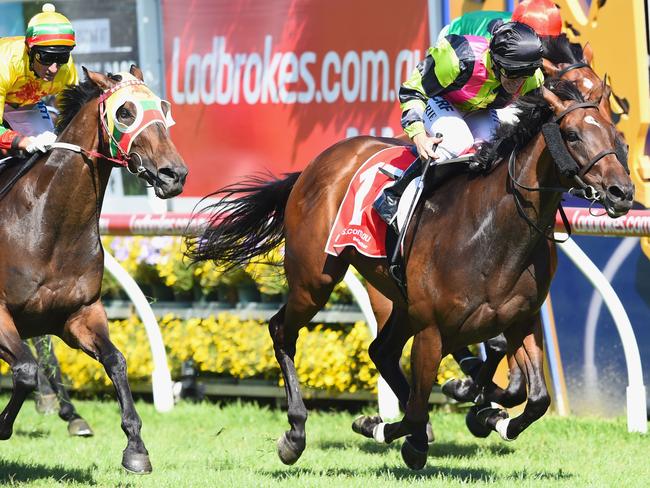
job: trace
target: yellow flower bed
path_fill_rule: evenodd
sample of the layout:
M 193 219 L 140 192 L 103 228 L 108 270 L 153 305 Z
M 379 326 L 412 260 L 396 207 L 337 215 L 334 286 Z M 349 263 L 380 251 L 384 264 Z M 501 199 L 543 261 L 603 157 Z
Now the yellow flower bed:
M 255 320 L 242 320 L 233 315 L 224 313 L 204 319 L 181 320 L 172 315 L 165 316 L 159 322 L 173 378 L 179 375 L 182 361 L 193 359 L 200 372 L 241 379 L 260 378 L 275 380 L 281 384 L 279 367 L 275 359 L 267 323 Z M 365 322 L 358 322 L 353 325 L 330 327 L 319 325 L 313 328 L 301 330 L 297 341 L 296 367 L 301 385 L 333 392 L 353 392 L 361 390 L 376 392 L 378 374 L 367 352 L 371 337 Z M 149 343 L 144 327 L 136 317 L 110 323 L 111 340 L 127 359 L 129 380 L 149 382 L 153 366 Z M 55 352 L 60 362 L 63 375 L 73 389 L 93 391 L 106 389 L 111 383 L 102 366 L 81 351 L 71 349 L 57 338 L 54 338 Z M 455 362 L 449 357 L 444 360 L 438 376 L 439 383 L 460 374 Z M 407 344 L 403 360 L 408 361 L 410 348 Z M 6 375 L 9 368 L 3 362 L 0 371 Z

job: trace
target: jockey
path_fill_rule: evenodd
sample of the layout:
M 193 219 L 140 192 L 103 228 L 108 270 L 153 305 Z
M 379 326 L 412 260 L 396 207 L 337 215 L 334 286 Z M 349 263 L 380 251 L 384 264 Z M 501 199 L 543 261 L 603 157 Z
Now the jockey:
M 28 24 L 25 37 L 9 37 L 0 39 L 0 123 L 5 122 L 12 128 L 0 126 L 0 150 L 23 150 L 30 154 L 39 151 L 43 152 L 56 140 L 53 124 L 42 98 L 47 96 L 59 94 L 67 85 L 78 84 L 78 75 L 70 54 L 75 45 L 75 34 L 71 23 L 65 16 L 56 12 L 53 4 L 45 3 L 41 12 L 32 17 Z
M 438 40 L 449 34 L 464 35 L 475 35 L 490 38 L 494 29 L 503 23 L 511 21 L 520 22 L 532 27 L 540 38 L 549 37 L 558 37 L 562 31 L 562 21 L 560 10 L 552 0 L 525 0 L 517 6 L 512 14 L 508 12 L 480 10 L 469 12 L 455 19 L 441 30 Z
M 519 96 L 537 89 L 543 85 L 541 41 L 532 28 L 522 23 L 510 22 L 497 27 L 490 42 L 485 37 L 449 35 L 430 48 L 425 59 L 419 63 L 411 76 L 400 88 L 399 95 L 402 112 L 402 126 L 417 148 L 421 160 L 414 162 L 392 186 L 387 188 L 374 204 L 375 211 L 390 225 L 394 222 L 400 197 L 410 182 L 421 174 L 425 161 L 450 159 L 471 151 L 475 145 L 490 140 L 499 123 L 495 109 L 507 106 Z M 445 140 L 431 137 L 440 132 Z M 432 147 L 438 143 L 436 153 Z

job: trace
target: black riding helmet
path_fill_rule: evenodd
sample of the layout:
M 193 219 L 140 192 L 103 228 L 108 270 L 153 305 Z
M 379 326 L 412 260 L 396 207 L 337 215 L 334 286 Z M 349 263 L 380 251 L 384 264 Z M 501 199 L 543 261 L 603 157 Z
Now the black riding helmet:
M 492 59 L 497 68 L 503 69 L 509 77 L 518 77 L 531 76 L 536 70 L 542 66 L 542 45 L 540 39 L 532 28 L 525 24 L 517 22 L 509 22 L 503 24 L 495 29 L 489 45 Z

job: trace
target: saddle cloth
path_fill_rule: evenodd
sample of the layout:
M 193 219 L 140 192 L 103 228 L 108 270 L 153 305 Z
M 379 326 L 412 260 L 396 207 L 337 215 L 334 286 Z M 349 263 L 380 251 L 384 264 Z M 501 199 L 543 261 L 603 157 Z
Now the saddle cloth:
M 376 153 L 360 166 L 351 180 L 340 206 L 326 245 L 325 252 L 337 256 L 348 246 L 354 246 L 361 254 L 375 258 L 387 258 L 386 243 L 387 226 L 371 206 L 384 189 L 390 186 L 416 158 L 409 146 L 398 146 L 384 149 Z M 409 186 L 400 200 L 400 209 L 398 213 L 398 222 L 403 221 L 407 210 L 414 195 L 418 177 Z

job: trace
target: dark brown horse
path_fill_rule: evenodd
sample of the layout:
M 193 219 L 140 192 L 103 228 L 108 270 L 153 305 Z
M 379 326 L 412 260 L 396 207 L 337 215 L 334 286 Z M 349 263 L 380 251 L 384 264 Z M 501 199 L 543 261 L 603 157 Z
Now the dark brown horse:
M 495 402 L 507 407 L 512 407 L 523 403 L 526 398 L 526 385 L 522 373 L 513 357 L 509 357 L 510 381 L 507 389 L 502 389 L 492 382 L 492 377 L 501 359 L 506 355 L 507 345 L 504 337 L 501 335 L 485 343 L 486 361 L 483 365 L 465 348 L 453 353 L 467 377 L 463 379 L 455 379 L 443 385 L 443 392 L 460 402 L 475 402 L 479 404 L 468 411 L 466 421 L 471 432 L 480 437 L 486 437 L 492 430 L 486 423 L 493 414 L 501 415 L 506 412 L 490 408 L 490 402 Z M 612 121 L 609 97 L 612 92 L 606 81 L 602 81 L 589 65 L 591 61 L 591 53 L 588 49 L 584 51 L 579 44 L 570 43 L 565 35 L 554 38 L 548 38 L 543 41 L 544 51 L 544 70 L 547 77 L 555 77 L 574 82 L 586 101 L 602 102 L 602 114 L 607 120 Z M 367 287 L 379 329 L 389 318 L 392 308 L 392 303 L 371 286 Z M 370 430 L 376 422 L 376 417 L 359 418 L 355 423 L 354 429 L 366 435 L 372 434 Z M 627 165 L 627 150 L 621 133 L 616 141 L 617 154 L 621 162 Z M 481 412 L 480 418 L 476 415 Z
M 348 247 L 338 258 L 324 253 L 327 237 L 351 177 L 364 161 L 381 149 L 402 143 L 393 139 L 357 137 L 336 144 L 315 158 L 302 173 L 293 173 L 281 180 L 265 181 L 258 179 L 217 193 L 225 199 L 211 208 L 215 219 L 199 238 L 189 242 L 193 260 L 213 259 L 225 265 L 239 265 L 285 241 L 285 269 L 289 285 L 288 301 L 269 322 L 269 329 L 286 386 L 290 430 L 278 439 L 278 453 L 283 463 L 293 464 L 304 451 L 307 413 L 301 397 L 293 359 L 298 332 L 326 303 L 330 294 L 351 264 L 394 305 L 390 319 L 370 348 L 370 356 L 405 408 L 403 421 L 374 426 L 374 438 L 383 443 L 408 435 L 401 452 L 407 466 L 418 470 L 426 464 L 428 399 L 442 357 L 468 344 L 484 341 L 504 331 L 518 365 L 526 377 L 529 399 L 523 414 L 513 419 L 504 419 L 496 426 L 504 437 L 512 440 L 546 411 L 550 402 L 542 371 L 543 355 L 539 309 L 547 294 L 556 264 L 555 247 L 544 236 L 553 228 L 555 214 L 563 190 L 573 185 L 576 170 L 587 192 L 595 191 L 610 215 L 622 215 L 632 207 L 633 187 L 629 176 L 614 154 L 616 131 L 601 114 L 597 104 L 586 104 L 575 86 L 566 82 L 541 95 L 519 103 L 521 124 L 499 132 L 496 142 L 483 148 L 479 157 L 494 169 L 481 176 L 457 175 L 421 201 L 406 237 L 408 293 L 407 301 L 388 274 L 386 260 L 369 258 Z M 563 165 L 560 172 L 547 150 L 541 128 L 555 117 L 556 140 L 576 168 Z M 409 337 L 414 337 L 411 355 L 412 379 L 410 386 L 398 365 L 402 350 Z M 549 191 L 530 191 L 543 186 Z
M 109 137 L 100 118 L 100 98 L 122 87 L 118 92 L 144 90 L 135 79 L 129 86 L 121 85 L 122 75 L 106 76 L 86 70 L 87 80 L 79 86 L 68 88 L 63 94 L 63 109 L 57 124 L 60 132 L 58 142 L 68 143 L 40 157 L 29 171 L 16 180 L 16 174 L 21 168 L 8 170 L 0 176 L 0 183 L 4 196 L 0 203 L 0 218 L 3 222 L 0 243 L 0 357 L 10 364 L 14 386 L 10 401 L 0 416 L 0 439 L 8 439 L 12 434 L 13 424 L 27 394 L 35 388 L 37 380 L 37 363 L 21 339 L 48 334 L 57 335 L 73 348 L 80 348 L 103 365 L 115 388 L 122 415 L 122 428 L 128 439 L 121 463 L 129 471 L 144 473 L 152 471 L 148 453 L 140 435 L 141 421 L 135 409 L 126 373 L 126 361 L 110 340 L 106 314 L 100 299 L 100 289 L 104 266 L 98 223 L 105 190 L 114 165 L 108 158 Z M 168 198 L 181 193 L 188 170 L 170 139 L 165 124 L 153 123 L 145 128 L 133 141 L 128 154 L 122 154 L 122 159 L 129 169 L 153 185 L 158 196 Z M 121 127 L 129 127 L 135 123 L 138 107 L 131 101 L 126 101 L 107 117 L 114 117 Z M 130 73 L 141 81 L 142 73 L 133 65 Z

